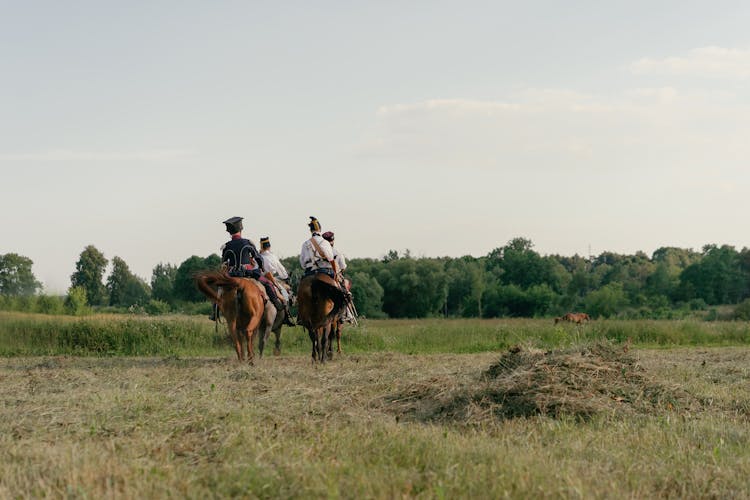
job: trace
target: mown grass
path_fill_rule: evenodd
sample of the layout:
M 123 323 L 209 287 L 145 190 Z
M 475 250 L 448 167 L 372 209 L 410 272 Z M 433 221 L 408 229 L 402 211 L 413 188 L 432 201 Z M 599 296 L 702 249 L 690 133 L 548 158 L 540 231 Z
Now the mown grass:
M 266 358 L 253 367 L 239 364 L 229 356 L 184 358 L 21 357 L 0 359 L 0 497 L 105 498 L 387 498 L 410 497 L 433 498 L 744 498 L 750 490 L 750 400 L 748 348 L 638 350 L 640 361 L 651 375 L 681 386 L 705 403 L 703 412 L 688 414 L 665 411 L 630 417 L 601 416 L 587 421 L 562 418 L 489 418 L 481 422 L 425 421 L 399 414 L 397 397 L 425 384 L 448 390 L 472 387 L 500 353 L 419 355 L 385 353 L 345 355 L 315 370 L 305 355 Z
M 476 320 L 429 319 L 425 320 L 363 320 L 358 328 L 347 326 L 344 330 L 344 344 L 347 352 L 397 352 L 409 354 L 493 352 L 522 342 L 548 348 L 604 339 L 644 346 L 725 346 L 750 344 L 750 323 L 741 321 L 721 322 L 706 322 L 695 320 L 602 320 L 583 325 L 558 324 L 546 319 L 510 319 Z M 201 316 L 166 316 L 102 315 L 79 318 L 20 313 L 0 312 L 0 356 L 29 355 L 84 355 L 133 356 L 156 355 L 218 355 L 230 350 L 224 324 L 216 332 L 214 323 Z M 310 341 L 303 328 L 284 328 L 282 335 L 283 352 L 296 354 L 310 351 Z

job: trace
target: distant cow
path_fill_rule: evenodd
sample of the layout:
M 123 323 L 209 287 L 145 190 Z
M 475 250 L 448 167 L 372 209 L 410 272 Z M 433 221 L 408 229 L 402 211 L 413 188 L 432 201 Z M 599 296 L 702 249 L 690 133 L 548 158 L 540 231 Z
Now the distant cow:
M 586 313 L 568 313 L 560 317 L 555 317 L 555 325 L 561 321 L 569 322 L 579 324 L 590 321 L 590 316 Z

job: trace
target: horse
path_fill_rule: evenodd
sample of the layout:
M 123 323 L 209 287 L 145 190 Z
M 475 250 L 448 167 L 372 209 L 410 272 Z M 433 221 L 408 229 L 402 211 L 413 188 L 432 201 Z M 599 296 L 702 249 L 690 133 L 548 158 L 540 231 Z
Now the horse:
M 329 361 L 333 356 L 332 348 L 334 339 L 337 344 L 337 354 L 342 354 L 341 343 L 342 329 L 344 323 L 354 321 L 354 317 L 352 312 L 347 310 L 350 305 L 345 303 L 343 310 L 335 317 L 331 323 L 328 334 L 327 347 L 327 354 Z M 342 284 L 345 290 L 350 293 L 351 287 L 351 283 L 348 279 L 344 279 Z M 349 320 L 347 317 L 349 314 Z
M 246 342 L 247 360 L 252 366 L 254 357 L 253 337 L 259 326 L 264 315 L 264 305 L 266 301 L 262 285 L 256 281 L 245 278 L 233 277 L 224 271 L 206 271 L 195 275 L 196 285 L 201 292 L 218 305 L 220 312 L 226 319 L 229 332 L 239 361 L 243 362 L 243 351 L 242 346 L 243 336 Z M 221 287 L 223 293 L 217 294 L 216 287 Z
M 590 320 L 590 316 L 586 313 L 570 313 L 570 312 L 560 317 L 555 317 L 554 321 L 556 325 L 559 321 L 573 322 L 571 323 L 581 324 Z
M 324 364 L 326 356 L 326 344 L 329 338 L 332 323 L 340 313 L 345 305 L 345 295 L 331 276 L 324 274 L 319 273 L 305 277 L 300 281 L 297 292 L 298 314 L 297 323 L 307 329 L 312 343 L 312 363 L 318 361 Z
M 281 352 L 281 329 L 286 319 L 287 314 L 285 310 L 278 311 L 269 299 L 266 305 L 262 322 L 258 341 L 259 347 L 259 352 L 261 357 L 263 356 L 264 348 L 269 339 L 271 332 L 275 333 L 275 342 L 273 354 L 277 357 Z M 289 292 L 289 298 L 290 306 L 295 304 L 295 296 Z M 283 285 L 288 288 L 288 285 Z
M 329 360 L 333 358 L 333 341 L 335 340 L 337 344 L 337 354 L 342 354 L 341 345 L 341 333 L 342 329 L 343 321 L 342 315 L 339 315 L 331 322 L 328 333 L 327 346 L 327 356 Z

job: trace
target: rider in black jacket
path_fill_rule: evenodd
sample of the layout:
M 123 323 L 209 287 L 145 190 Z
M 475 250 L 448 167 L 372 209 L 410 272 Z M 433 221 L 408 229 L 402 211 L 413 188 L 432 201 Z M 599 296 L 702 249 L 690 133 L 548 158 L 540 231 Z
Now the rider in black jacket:
M 233 217 L 222 222 L 226 225 L 227 232 L 231 235 L 231 239 L 221 247 L 222 261 L 231 277 L 238 277 L 253 278 L 257 280 L 264 286 L 267 295 L 278 311 L 283 309 L 283 304 L 278 297 L 272 284 L 262 276 L 263 260 L 252 241 L 242 237 L 241 233 L 243 229 L 242 217 Z M 215 320 L 217 316 L 215 309 L 210 319 Z

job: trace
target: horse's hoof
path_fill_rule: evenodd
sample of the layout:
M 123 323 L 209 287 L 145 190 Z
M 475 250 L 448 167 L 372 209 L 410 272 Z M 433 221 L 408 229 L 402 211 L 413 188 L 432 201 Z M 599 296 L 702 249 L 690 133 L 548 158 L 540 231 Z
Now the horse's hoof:
M 281 352 L 280 349 L 276 348 L 275 348 L 273 352 L 274 356 L 279 356 Z

